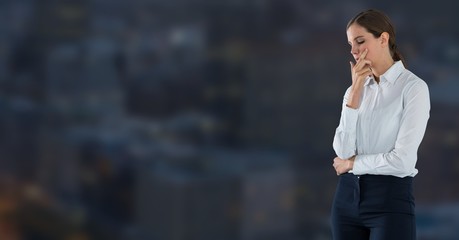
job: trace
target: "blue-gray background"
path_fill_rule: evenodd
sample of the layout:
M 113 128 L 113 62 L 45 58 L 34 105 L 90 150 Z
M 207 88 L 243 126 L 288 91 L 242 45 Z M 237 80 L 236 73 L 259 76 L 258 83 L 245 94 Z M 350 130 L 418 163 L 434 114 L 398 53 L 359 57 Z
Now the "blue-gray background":
M 376 8 L 386 11 L 397 27 L 397 40 L 411 70 L 426 81 L 430 88 L 432 107 L 428 129 L 420 148 L 415 190 L 419 239 L 459 239 L 459 84 L 458 80 L 459 58 L 459 4 L 455 1 L 396 2 L 380 1 L 222 0 L 41 0 L 3 0 L 0 4 L 0 239 L 78 239 L 229 240 L 264 240 L 331 239 L 328 216 L 337 178 L 331 165 L 334 154 L 331 143 L 339 118 L 343 93 L 350 83 L 349 61 L 351 57 L 345 31 L 347 21 L 363 9 Z

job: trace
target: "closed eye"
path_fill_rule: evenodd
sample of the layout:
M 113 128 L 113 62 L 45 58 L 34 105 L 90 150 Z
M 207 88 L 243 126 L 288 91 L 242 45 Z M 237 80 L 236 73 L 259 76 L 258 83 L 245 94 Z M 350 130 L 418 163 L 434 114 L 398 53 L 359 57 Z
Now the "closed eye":
M 356 39 L 355 42 L 356 44 L 360 45 L 366 42 L 364 41 L 366 40 L 360 39 Z M 352 43 L 350 42 L 347 43 L 352 47 Z

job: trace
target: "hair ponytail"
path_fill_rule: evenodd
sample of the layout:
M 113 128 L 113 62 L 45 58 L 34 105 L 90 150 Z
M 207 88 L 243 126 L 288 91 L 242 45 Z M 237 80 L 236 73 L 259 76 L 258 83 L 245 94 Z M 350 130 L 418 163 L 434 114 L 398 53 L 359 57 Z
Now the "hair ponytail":
M 398 49 L 397 45 L 394 43 L 393 43 L 390 48 L 391 54 L 394 61 L 402 61 L 403 65 L 405 65 L 406 68 L 406 63 L 404 58 Z

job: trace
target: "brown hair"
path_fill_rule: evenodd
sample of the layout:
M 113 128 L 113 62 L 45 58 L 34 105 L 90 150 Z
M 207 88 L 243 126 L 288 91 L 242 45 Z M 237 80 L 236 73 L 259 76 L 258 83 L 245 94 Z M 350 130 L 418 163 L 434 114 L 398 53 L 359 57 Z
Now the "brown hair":
M 364 28 L 375 37 L 379 38 L 383 32 L 387 32 L 389 35 L 389 49 L 392 57 L 395 62 L 401 60 L 405 66 L 405 61 L 398 49 L 396 43 L 396 38 L 395 29 L 392 24 L 388 16 L 382 12 L 374 9 L 370 9 L 365 11 L 361 12 L 351 19 L 347 25 L 346 29 L 348 29 L 352 24 L 356 23 Z

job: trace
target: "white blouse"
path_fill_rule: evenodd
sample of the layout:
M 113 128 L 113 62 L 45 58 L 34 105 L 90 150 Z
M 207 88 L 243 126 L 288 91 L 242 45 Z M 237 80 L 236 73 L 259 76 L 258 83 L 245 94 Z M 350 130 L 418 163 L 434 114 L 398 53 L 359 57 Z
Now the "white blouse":
M 346 106 L 351 87 L 348 88 L 344 96 L 341 118 L 334 137 L 333 147 L 338 157 L 346 159 L 356 155 L 354 166 L 351 172 L 356 175 L 368 174 L 389 175 L 400 177 L 414 176 L 419 172 L 415 167 L 417 160 L 417 150 L 423 138 L 429 117 L 430 107 L 430 101 L 428 87 L 424 81 L 405 68 L 401 61 L 397 61 L 381 76 L 379 85 L 372 77 L 368 77 L 364 85 L 359 109 L 353 109 Z

